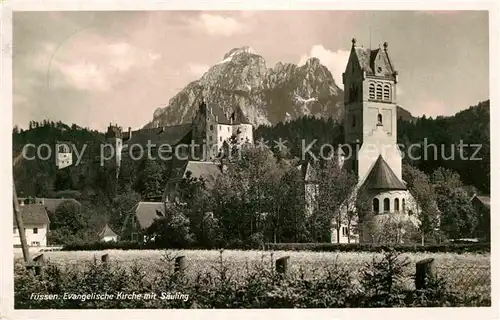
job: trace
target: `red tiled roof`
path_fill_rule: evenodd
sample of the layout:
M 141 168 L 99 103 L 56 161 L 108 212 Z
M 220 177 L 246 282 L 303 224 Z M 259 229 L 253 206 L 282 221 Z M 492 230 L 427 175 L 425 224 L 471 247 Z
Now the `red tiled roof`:
M 363 185 L 367 188 L 373 190 L 373 189 L 394 190 L 407 190 L 406 185 L 397 177 L 389 166 L 382 157 L 383 156 L 379 155 L 371 170 L 366 179 Z

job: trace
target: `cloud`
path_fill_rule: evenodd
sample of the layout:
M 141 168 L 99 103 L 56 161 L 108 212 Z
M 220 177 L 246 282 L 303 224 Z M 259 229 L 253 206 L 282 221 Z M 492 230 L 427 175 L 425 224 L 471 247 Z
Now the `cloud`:
M 204 73 L 208 71 L 209 67 L 208 65 L 202 64 L 193 63 L 188 65 L 189 71 L 193 76 L 199 77 L 203 76 Z
M 233 18 L 220 15 L 202 13 L 196 18 L 190 20 L 191 26 L 197 29 L 200 29 L 210 35 L 220 36 L 224 36 L 228 37 L 237 34 L 245 33 L 249 31 L 249 27 Z
M 349 56 L 350 52 L 345 50 L 331 51 L 327 49 L 322 45 L 314 45 L 308 53 L 301 56 L 299 63 L 299 65 L 303 65 L 309 58 L 314 57 L 318 58 L 322 64 L 326 66 L 331 72 L 336 83 L 339 87 L 343 87 L 342 80 L 342 74 L 345 70 Z
M 50 76 L 52 77 L 50 85 L 55 86 L 71 87 L 81 90 L 87 90 L 106 91 L 111 89 L 113 85 L 121 80 L 125 74 L 136 72 L 143 72 L 145 68 L 150 68 L 161 56 L 157 53 L 136 47 L 126 42 L 114 42 L 110 43 L 101 38 L 97 38 L 93 35 L 90 40 L 87 36 L 64 45 L 55 53 L 50 65 Z M 94 44 L 90 47 L 88 43 Z M 53 78 L 58 76 L 59 74 L 60 78 Z

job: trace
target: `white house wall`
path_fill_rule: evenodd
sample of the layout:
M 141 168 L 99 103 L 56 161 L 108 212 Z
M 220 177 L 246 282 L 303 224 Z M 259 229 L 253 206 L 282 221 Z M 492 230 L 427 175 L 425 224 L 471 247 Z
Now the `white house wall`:
M 25 225 L 25 233 L 28 246 L 37 246 L 33 243 L 38 242 L 40 246 L 47 246 L 47 225 Z M 14 228 L 14 245 L 21 245 L 19 233 L 17 228 Z M 38 234 L 33 233 L 33 228 L 38 228 Z

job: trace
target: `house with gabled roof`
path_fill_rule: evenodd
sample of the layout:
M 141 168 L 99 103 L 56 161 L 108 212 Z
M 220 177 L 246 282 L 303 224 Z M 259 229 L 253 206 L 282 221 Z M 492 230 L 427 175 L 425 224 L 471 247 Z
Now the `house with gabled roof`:
M 61 204 L 69 202 L 78 206 L 81 206 L 81 203 L 77 200 L 73 198 L 18 198 L 19 203 L 22 204 L 40 204 L 44 206 L 48 213 L 55 213 L 56 210 Z
M 162 200 L 165 202 L 177 202 L 179 198 L 179 191 L 180 183 L 185 179 L 191 179 L 201 181 L 209 188 L 212 188 L 218 176 L 223 172 L 223 168 L 222 164 L 209 161 L 187 161 L 183 166 L 174 171 L 170 179 L 167 181 Z
M 167 203 L 163 202 L 151 202 L 141 201 L 136 204 L 129 212 L 126 216 L 121 232 L 121 239 L 124 240 L 138 242 L 143 242 L 147 240 L 146 234 L 146 230 L 153 224 L 155 220 L 165 217 Z
M 470 201 L 472 205 L 476 212 L 478 220 L 477 233 L 477 238 L 487 239 L 491 239 L 491 209 L 490 205 L 491 199 L 489 195 L 480 195 L 474 194 Z
M 50 221 L 46 210 L 44 206 L 40 204 L 28 204 L 20 203 L 20 209 L 21 217 L 23 222 L 25 235 L 28 246 L 34 247 L 47 246 L 47 236 L 49 231 Z M 13 217 L 13 224 L 14 246 L 21 246 L 20 236 L 15 217 Z

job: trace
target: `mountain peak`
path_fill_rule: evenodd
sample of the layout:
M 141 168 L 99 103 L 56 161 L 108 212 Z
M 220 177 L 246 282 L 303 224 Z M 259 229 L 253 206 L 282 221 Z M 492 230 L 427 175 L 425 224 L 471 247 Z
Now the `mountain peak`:
M 317 67 L 321 65 L 320 61 L 319 59 L 315 57 L 313 57 L 309 58 L 306 62 L 305 65 L 311 67 Z
M 230 50 L 230 51 L 225 54 L 223 58 L 224 60 L 239 54 L 246 53 L 253 54 L 257 54 L 257 52 L 252 48 L 248 46 L 242 46 L 244 47 L 234 48 Z

